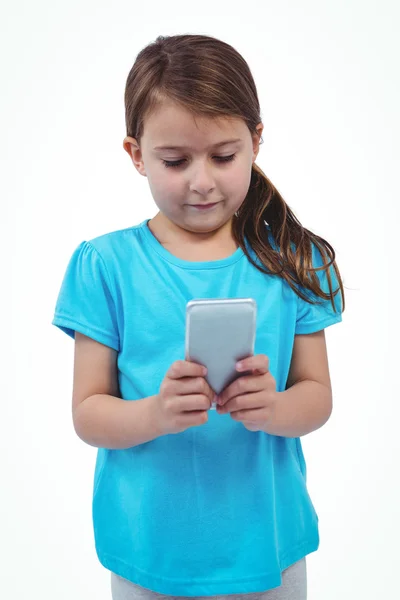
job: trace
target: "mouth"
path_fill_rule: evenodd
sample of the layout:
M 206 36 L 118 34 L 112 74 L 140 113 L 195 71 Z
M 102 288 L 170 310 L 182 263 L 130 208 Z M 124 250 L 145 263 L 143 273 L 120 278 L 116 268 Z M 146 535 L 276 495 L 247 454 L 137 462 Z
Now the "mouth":
M 194 209 L 196 210 L 205 211 L 210 209 L 216 206 L 219 203 L 210 203 L 208 204 L 189 205 L 188 205 L 189 207 Z

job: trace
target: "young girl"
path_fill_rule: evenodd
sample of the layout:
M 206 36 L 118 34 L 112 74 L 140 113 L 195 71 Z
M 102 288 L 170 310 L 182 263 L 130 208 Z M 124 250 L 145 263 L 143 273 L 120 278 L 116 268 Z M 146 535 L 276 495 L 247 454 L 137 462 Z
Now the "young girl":
M 255 84 L 246 61 L 229 44 L 200 34 L 161 37 L 140 52 L 128 76 L 125 94 L 127 135 L 123 144 L 139 174 L 146 176 L 159 213 L 139 224 L 82 242 L 72 254 L 58 297 L 53 324 L 75 339 L 73 421 L 78 437 L 98 449 L 93 492 L 93 520 L 96 551 L 101 564 L 110 570 L 113 600 L 195 597 L 235 598 L 242 595 L 265 600 L 306 599 L 306 556 L 319 547 L 318 518 L 306 487 L 306 466 L 299 437 L 324 425 L 332 411 L 332 397 L 324 329 L 342 319 L 344 291 L 333 248 L 326 241 L 303 227 L 256 162 L 263 127 Z M 201 365 L 184 360 L 186 302 L 194 298 L 234 298 L 253 297 L 258 306 L 255 355 L 243 361 L 242 369 L 251 371 L 223 390 L 216 411 L 209 411 L 215 395 Z

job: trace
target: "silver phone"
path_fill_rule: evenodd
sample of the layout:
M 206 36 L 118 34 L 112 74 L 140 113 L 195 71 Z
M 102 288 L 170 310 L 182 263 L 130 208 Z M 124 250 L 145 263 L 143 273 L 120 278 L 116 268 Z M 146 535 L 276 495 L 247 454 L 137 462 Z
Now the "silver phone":
M 231 383 L 239 377 L 247 374 L 251 371 L 241 372 L 236 371 L 236 362 L 254 354 L 257 308 L 256 301 L 251 298 L 227 298 L 225 299 L 195 299 L 187 302 L 186 314 L 185 359 L 206 366 L 208 371 L 205 377 L 212 389 L 218 394 Z M 216 409 L 214 401 L 211 408 Z

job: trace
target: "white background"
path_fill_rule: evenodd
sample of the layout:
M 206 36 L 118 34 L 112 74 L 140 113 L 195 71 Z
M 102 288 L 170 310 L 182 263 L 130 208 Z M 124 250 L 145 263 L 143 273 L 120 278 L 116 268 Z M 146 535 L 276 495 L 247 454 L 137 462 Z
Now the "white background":
M 320 519 L 321 548 L 307 558 L 309 600 L 400 598 L 398 573 L 400 524 L 399 446 L 399 382 L 398 271 L 397 251 L 399 184 L 399 5 L 395 1 L 337 0 L 326 1 L 232 2 L 165 2 L 18 0 L 1 3 L 1 201 L 2 321 L 0 553 L 0 596 L 6 599 L 75 600 L 110 600 L 110 573 L 96 560 L 91 517 L 92 485 L 96 449 L 82 442 L 74 432 L 71 416 L 73 341 L 51 324 L 61 280 L 73 250 L 83 240 L 139 223 L 157 213 L 146 178 L 139 175 L 122 146 L 125 131 L 123 93 L 127 76 L 138 52 L 159 35 L 198 33 L 215 36 L 233 45 L 249 64 L 258 89 L 265 129 L 257 161 L 303 224 L 332 243 L 344 281 L 347 304 L 342 323 L 326 329 L 335 409 L 326 426 L 302 439 L 308 468 L 308 488 Z

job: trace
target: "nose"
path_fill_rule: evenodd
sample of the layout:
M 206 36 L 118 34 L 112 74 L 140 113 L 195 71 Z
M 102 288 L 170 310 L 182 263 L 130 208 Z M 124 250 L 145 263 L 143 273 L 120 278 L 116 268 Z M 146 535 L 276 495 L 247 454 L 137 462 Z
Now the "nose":
M 213 176 L 209 167 L 203 164 L 199 164 L 191 169 L 190 179 L 191 177 L 190 191 L 197 192 L 202 195 L 206 196 L 215 188 L 215 184 Z

